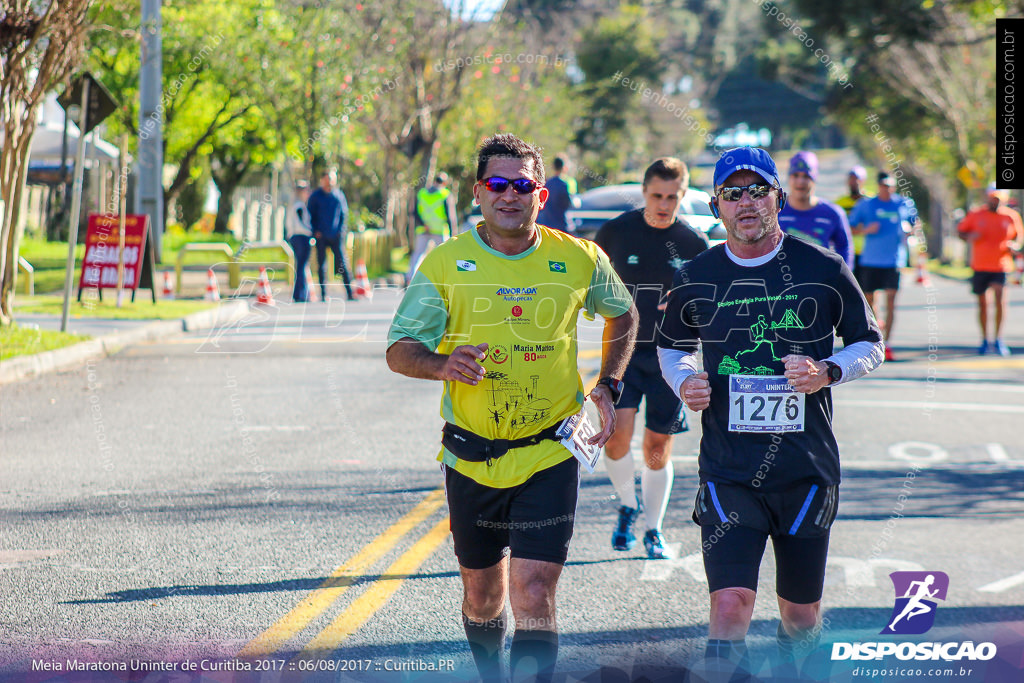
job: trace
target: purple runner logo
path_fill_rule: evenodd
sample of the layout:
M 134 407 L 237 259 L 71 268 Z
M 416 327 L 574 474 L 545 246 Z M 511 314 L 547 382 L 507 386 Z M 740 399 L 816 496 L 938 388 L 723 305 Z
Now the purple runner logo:
M 896 600 L 888 625 L 879 633 L 889 634 L 913 635 L 926 633 L 934 624 L 937 600 L 946 600 L 949 583 L 948 575 L 940 571 L 899 571 L 889 574 L 894 585 Z

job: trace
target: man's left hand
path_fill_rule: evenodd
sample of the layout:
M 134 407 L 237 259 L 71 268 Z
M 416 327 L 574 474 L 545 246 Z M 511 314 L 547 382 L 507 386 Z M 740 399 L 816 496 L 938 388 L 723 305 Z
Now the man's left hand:
M 610 389 L 602 384 L 598 384 L 590 393 L 588 398 L 593 401 L 599 412 L 602 429 L 588 440 L 587 444 L 603 447 L 613 434 L 616 426 L 616 412 Z
M 782 358 L 785 364 L 785 376 L 794 390 L 800 393 L 812 394 L 827 386 L 829 382 L 827 371 L 827 365 L 822 361 L 817 361 L 808 356 L 802 355 L 789 354 Z

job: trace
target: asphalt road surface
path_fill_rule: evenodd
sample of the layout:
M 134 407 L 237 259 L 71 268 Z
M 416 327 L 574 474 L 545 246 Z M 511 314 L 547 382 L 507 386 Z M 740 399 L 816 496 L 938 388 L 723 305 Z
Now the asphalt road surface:
M 400 291 L 378 289 L 372 301 L 266 306 L 224 329 L 137 346 L 77 370 L 4 387 L 0 393 L 0 439 L 4 464 L 0 490 L 0 674 L 14 681 L 35 669 L 35 680 L 69 680 L 68 666 L 126 667 L 128 671 L 83 674 L 89 680 L 472 680 L 475 673 L 459 619 L 461 588 L 447 527 L 438 463 L 440 384 L 393 375 L 384 364 L 385 334 Z M 912 667 L 941 670 L 932 680 L 1021 680 L 1024 643 L 1024 456 L 1024 292 L 1016 288 L 1006 339 L 1018 356 L 977 358 L 973 301 L 964 283 L 938 279 L 928 288 L 910 283 L 902 289 L 892 343 L 898 358 L 867 378 L 835 389 L 835 427 L 845 467 L 840 512 L 832 536 L 825 592 L 825 642 L 878 641 L 894 605 L 893 571 L 936 570 L 949 576 L 949 591 L 928 634 L 911 640 L 996 642 L 1000 652 L 991 662 L 911 662 Z M 675 440 L 676 478 L 664 532 L 678 559 L 656 562 L 609 547 L 617 503 L 603 470 L 583 477 L 575 534 L 559 594 L 560 670 L 570 680 L 635 680 L 664 674 L 677 680 L 701 657 L 707 630 L 707 598 L 697 527 L 688 520 L 695 491 L 699 422 L 690 415 L 694 429 Z M 765 675 L 775 640 L 774 562 L 767 552 L 748 645 Z M 593 383 L 599 364 L 600 321 L 581 321 L 581 375 Z M 847 661 L 834 663 L 831 680 L 864 680 Z M 904 678 L 874 675 L 875 680 L 919 680 L 913 670 Z

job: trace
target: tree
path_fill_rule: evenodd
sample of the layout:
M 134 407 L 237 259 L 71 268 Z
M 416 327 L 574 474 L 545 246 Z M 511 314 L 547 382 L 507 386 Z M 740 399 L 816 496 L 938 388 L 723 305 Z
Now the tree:
M 931 204 L 932 252 L 941 250 L 942 224 L 950 199 L 963 201 L 966 189 L 954 181 L 958 168 L 975 163 L 991 177 L 994 167 L 995 76 L 993 68 L 995 50 L 993 17 L 1022 12 L 1022 3 L 958 0 L 934 0 L 924 3 L 914 0 L 843 0 L 825 5 L 808 0 L 792 0 L 787 7 L 806 18 L 808 33 L 822 37 L 828 60 L 841 68 L 829 67 L 830 75 L 839 70 L 849 73 L 849 85 L 834 85 L 826 106 L 833 116 L 843 123 L 863 155 L 909 179 L 900 189 L 911 194 L 919 205 Z M 919 180 L 910 184 L 909 175 Z M 828 57 L 842 55 L 841 61 Z
M 11 323 L 20 236 L 17 226 L 27 172 L 29 148 L 36 126 L 37 111 L 45 96 L 65 80 L 81 56 L 88 27 L 87 16 L 90 0 L 5 0 L 4 10 L 0 10 L 0 124 L 3 128 L 3 147 L 0 151 L 0 197 L 4 205 L 0 233 L 0 324 Z
M 262 23 L 262 13 L 273 8 L 273 0 L 236 0 L 229 4 L 213 0 L 185 0 L 179 3 L 165 3 L 162 8 L 163 96 L 160 105 L 163 117 L 164 159 L 166 164 L 175 166 L 174 175 L 164 191 L 165 212 L 186 185 L 202 173 L 198 163 L 217 135 L 254 111 L 263 88 L 261 84 L 263 64 L 251 58 L 250 47 L 266 41 L 277 41 L 280 37 Z M 137 136 L 147 134 L 148 122 L 138 124 L 138 83 L 140 63 L 137 44 L 140 18 L 138 3 L 131 0 L 108 0 L 96 13 L 95 21 L 106 29 L 96 33 L 89 55 L 89 63 L 122 106 L 112 127 L 115 134 L 125 131 L 132 135 L 130 149 L 135 149 Z M 269 131 L 271 122 L 264 121 L 263 126 Z

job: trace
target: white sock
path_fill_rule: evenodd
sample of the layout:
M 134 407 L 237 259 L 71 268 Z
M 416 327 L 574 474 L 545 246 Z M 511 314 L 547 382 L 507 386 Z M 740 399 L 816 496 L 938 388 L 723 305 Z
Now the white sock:
M 637 508 L 639 503 L 636 494 L 633 454 L 628 452 L 618 460 L 613 460 L 605 454 L 605 466 L 613 486 L 620 499 L 620 503 L 626 507 Z
M 644 465 L 641 476 L 641 486 L 644 505 L 644 513 L 647 529 L 661 530 L 674 478 L 674 465 L 670 459 L 665 467 L 659 470 L 653 470 Z

